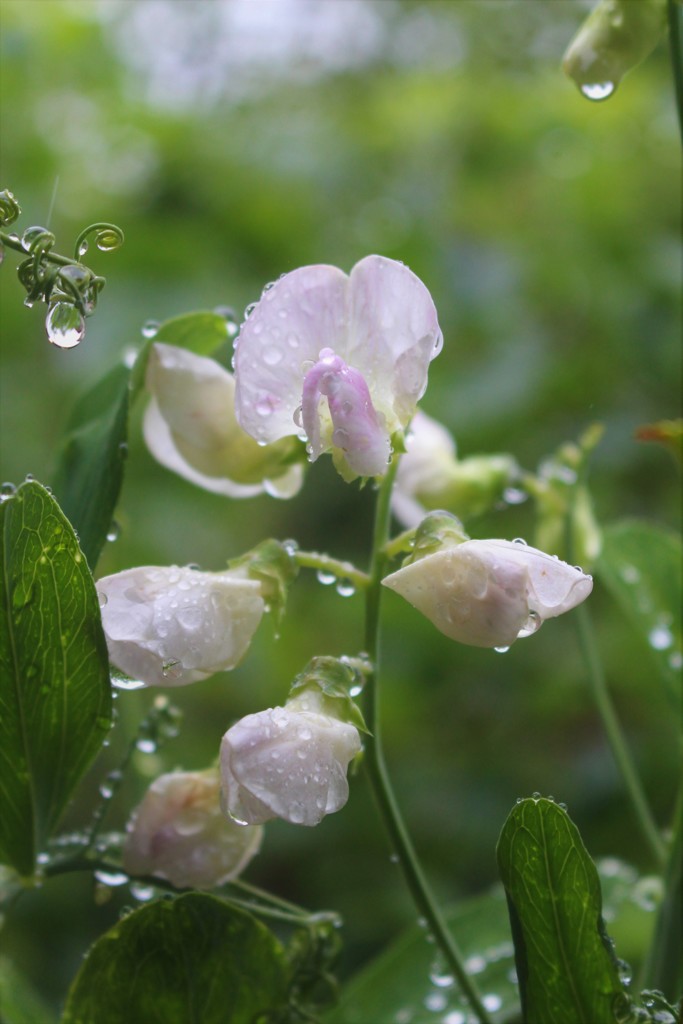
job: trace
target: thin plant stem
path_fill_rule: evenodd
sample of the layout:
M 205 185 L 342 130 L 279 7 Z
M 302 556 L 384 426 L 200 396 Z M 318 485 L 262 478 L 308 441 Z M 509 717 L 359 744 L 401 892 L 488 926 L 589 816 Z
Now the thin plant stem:
M 683 6 L 679 0 L 667 0 L 667 16 L 669 32 L 669 44 L 672 68 L 675 101 L 681 138 L 683 142 Z
M 364 589 L 369 583 L 368 575 L 355 567 L 351 562 L 338 560 L 322 553 L 296 550 L 293 557 L 297 564 L 302 568 L 314 569 L 321 573 L 327 573 L 341 580 L 348 580 L 357 590 Z
M 672 834 L 668 862 L 664 871 L 662 900 L 658 909 L 651 948 L 644 966 L 641 987 L 661 990 L 671 1002 L 677 998 L 683 978 L 682 959 L 682 949 L 683 945 L 680 916 L 683 879 L 683 782 L 679 788 L 672 826 Z
M 575 611 L 580 645 L 586 666 L 592 694 L 599 712 L 612 753 L 621 774 L 642 834 L 659 868 L 663 867 L 666 861 L 667 850 L 656 824 L 626 743 L 608 690 L 601 659 L 597 647 L 589 611 L 583 603 Z
M 382 587 L 381 582 L 387 560 L 386 545 L 388 540 L 390 517 L 390 499 L 397 463 L 395 458 L 380 487 L 377 499 L 369 584 L 366 593 L 365 646 L 373 668 L 367 679 L 364 692 L 365 696 L 366 719 L 370 734 L 365 740 L 365 761 L 378 807 L 405 880 L 420 917 L 425 923 L 467 1001 L 481 1024 L 491 1024 L 491 1019 L 472 980 L 467 973 L 461 952 L 451 934 L 430 890 L 394 796 L 383 755 L 380 726 L 379 659 L 379 630 Z

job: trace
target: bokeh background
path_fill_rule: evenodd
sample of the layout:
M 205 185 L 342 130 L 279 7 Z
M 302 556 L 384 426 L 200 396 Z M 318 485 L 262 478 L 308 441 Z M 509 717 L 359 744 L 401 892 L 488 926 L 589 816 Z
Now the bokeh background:
M 404 261 L 425 281 L 436 301 L 445 338 L 422 407 L 453 430 L 461 454 L 509 451 L 528 469 L 597 420 L 606 426 L 590 472 L 597 513 L 603 523 L 628 515 L 676 526 L 680 509 L 677 468 L 665 449 L 633 438 L 639 425 L 680 414 L 680 150 L 665 41 L 606 103 L 589 103 L 559 71 L 562 52 L 591 5 L 572 0 L 2 0 L 2 187 L 12 188 L 24 209 L 19 228 L 48 223 L 62 252 L 92 220 L 116 221 L 127 235 L 121 251 L 88 255 L 108 281 L 81 347 L 66 353 L 47 344 L 41 308 L 25 309 L 9 251 L 0 278 L 2 369 L 0 444 L 2 480 L 52 480 L 60 435 L 76 395 L 142 342 L 142 325 L 191 310 L 230 305 L 240 313 L 268 281 L 306 262 L 329 262 L 345 269 L 371 251 Z M 586 686 L 571 615 L 503 655 L 453 645 L 393 595 L 386 595 L 384 648 L 384 740 L 399 799 L 439 898 L 445 903 L 481 891 L 494 882 L 496 837 L 515 798 L 538 790 L 566 802 L 593 856 L 616 855 L 651 871 Z M 369 541 L 372 493 L 341 483 L 327 459 L 316 464 L 296 500 L 229 502 L 175 478 L 152 460 L 140 438 L 138 408 L 134 418 L 117 536 L 102 556 L 98 575 L 140 564 L 194 563 L 213 570 L 269 534 L 364 563 Z M 120 827 L 152 776 L 175 767 L 203 768 L 214 759 L 221 734 L 240 715 L 282 702 L 292 678 L 314 654 L 354 654 L 361 644 L 362 603 L 301 574 L 278 638 L 268 621 L 238 670 L 169 694 L 186 715 L 182 734 L 156 754 L 140 755 L 112 811 L 110 827 Z M 361 772 L 344 811 L 310 831 L 274 822 L 247 878 L 314 909 L 337 908 L 345 919 L 342 973 L 347 974 L 414 918 Z M 87 946 L 133 900 L 125 891 L 96 906 L 90 879 L 62 877 L 21 898 L 4 930 L 3 943 L 52 1007 L 58 1006 Z M 613 694 L 658 816 L 666 822 L 674 790 L 673 724 L 645 645 L 598 586 L 590 600 Z M 100 780 L 156 694 L 122 693 L 113 739 L 70 811 L 68 825 L 86 820 Z M 473 536 L 533 537 L 533 508 L 503 506 L 468 524 Z

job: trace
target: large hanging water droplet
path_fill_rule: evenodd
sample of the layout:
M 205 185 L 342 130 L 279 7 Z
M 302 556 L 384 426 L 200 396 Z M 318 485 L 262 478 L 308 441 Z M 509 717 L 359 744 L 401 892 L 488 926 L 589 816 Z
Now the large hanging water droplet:
M 0 503 L 5 501 L 14 496 L 16 492 L 16 487 L 13 483 L 9 482 L 5 482 L 0 485 Z
M 343 597 L 348 597 L 354 595 L 356 588 L 352 581 L 348 579 L 340 579 L 337 583 L 336 590 L 339 595 Z
M 609 81 L 595 83 L 585 83 L 580 86 L 581 93 L 588 99 L 595 102 L 603 101 L 612 95 L 616 87 L 614 83 Z
M 82 341 L 85 331 L 85 321 L 80 312 L 72 304 L 65 302 L 57 302 L 48 311 L 45 324 L 48 340 L 58 348 L 67 349 L 75 347 Z
M 327 571 L 320 569 L 316 574 L 319 583 L 326 585 L 330 585 L 335 582 L 336 578 L 336 573 Z
M 21 246 L 28 252 L 30 252 L 35 243 L 41 238 L 53 238 L 46 228 L 39 226 L 31 226 L 25 230 L 21 238 Z

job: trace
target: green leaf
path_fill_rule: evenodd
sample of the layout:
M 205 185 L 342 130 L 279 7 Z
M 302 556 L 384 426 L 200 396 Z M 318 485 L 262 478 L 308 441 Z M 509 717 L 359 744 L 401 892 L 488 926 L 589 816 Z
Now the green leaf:
M 70 524 L 49 492 L 36 482 L 27 482 L 0 506 L 0 797 L 3 810 L 0 816 L 0 859 L 24 875 L 31 875 L 36 858 L 65 807 L 73 789 L 100 748 L 111 723 L 111 693 L 107 652 L 93 580 Z
M 93 570 L 111 527 L 112 519 L 122 483 L 124 463 L 127 452 L 127 435 L 130 370 L 120 363 L 79 399 L 68 423 L 54 481 L 54 489 L 64 511 L 79 536 L 82 550 Z
M 209 894 L 190 893 L 174 899 L 161 899 L 127 915 L 93 945 L 71 988 L 61 1024 L 134 1024 L 255 1024 L 259 1017 L 286 1006 L 289 981 L 285 950 L 266 927 L 249 914 Z
M 57 1018 L 35 993 L 26 980 L 6 957 L 2 956 L 0 960 L 0 1007 L 2 1024 L 49 1024 Z
M 134 398 L 144 387 L 144 381 L 148 356 L 151 345 L 159 342 L 187 349 L 199 355 L 208 356 L 229 339 L 225 317 L 215 312 L 201 311 L 183 314 L 163 322 L 154 335 L 141 350 L 136 361 L 132 377 L 132 390 Z
M 515 947 L 524 1022 L 528 1024 L 614 1024 L 614 1010 L 627 1001 L 619 976 L 616 959 L 603 925 L 601 889 L 598 873 L 582 842 L 579 832 L 564 809 L 549 799 L 531 798 L 520 801 L 512 810 L 501 833 L 497 850 L 499 868 L 508 898 Z
M 683 664 L 683 650 L 680 611 L 683 601 L 682 573 L 683 553 L 680 536 L 642 521 L 626 520 L 609 526 L 604 531 L 603 548 L 596 566 L 596 573 L 622 607 L 635 629 L 646 641 L 668 692 L 678 711 L 680 700 L 680 671 Z
M 326 1024 L 391 1024 L 403 1021 L 413 1024 L 431 1024 L 446 1020 L 463 1024 L 469 1019 L 468 1008 L 433 945 L 418 925 L 408 930 L 382 954 L 343 988 L 339 1006 L 325 1018 Z M 446 920 L 464 956 L 466 968 L 476 982 L 494 1021 L 504 1021 L 519 1008 L 518 990 L 514 980 L 514 960 L 505 897 L 500 888 L 492 892 L 457 905 L 446 911 Z

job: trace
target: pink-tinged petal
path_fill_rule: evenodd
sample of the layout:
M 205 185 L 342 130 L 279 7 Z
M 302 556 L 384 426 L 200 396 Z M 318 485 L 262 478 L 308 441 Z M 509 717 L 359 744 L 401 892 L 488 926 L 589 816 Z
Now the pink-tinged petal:
M 390 439 L 374 408 L 366 382 L 358 371 L 350 367 L 330 349 L 323 349 L 320 354 L 321 358 L 307 373 L 304 379 L 302 410 L 302 423 L 308 439 L 310 456 L 313 461 L 330 446 L 342 450 L 349 468 L 358 476 L 376 476 L 385 472 L 390 456 Z M 321 430 L 321 418 L 327 428 Z
M 301 268 L 285 275 L 265 291 L 251 314 L 242 326 L 235 347 L 235 372 L 237 385 L 235 403 L 237 418 L 243 429 L 259 442 L 272 442 L 280 438 L 298 434 L 302 428 L 293 419 L 302 401 L 303 379 L 307 370 L 317 359 L 321 348 L 330 347 L 343 354 L 348 333 L 349 315 L 349 279 L 340 269 L 325 265 L 314 265 Z
M 528 574 L 529 607 L 543 619 L 555 617 L 575 607 L 590 595 L 593 585 L 592 577 L 559 559 L 526 544 L 501 540 L 467 542 L 479 545 L 481 553 L 488 557 L 512 561 L 525 568 Z
M 360 371 L 370 387 L 375 407 L 386 415 L 389 433 L 406 426 L 426 388 L 429 363 L 439 353 L 443 341 L 435 306 L 428 290 L 419 278 L 403 264 L 374 254 L 365 258 L 355 265 L 351 272 L 351 328 L 349 341 L 345 351 L 337 350 L 347 362 Z

